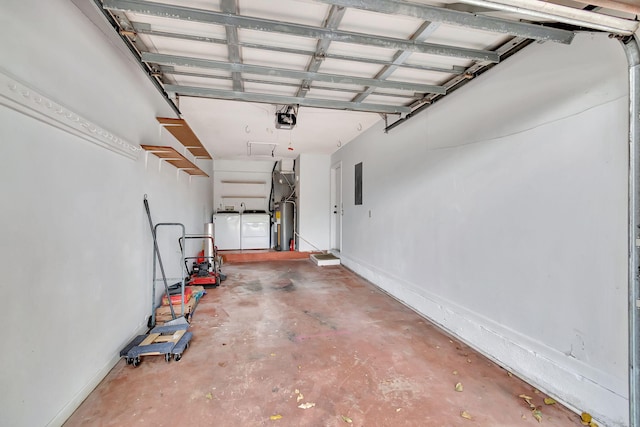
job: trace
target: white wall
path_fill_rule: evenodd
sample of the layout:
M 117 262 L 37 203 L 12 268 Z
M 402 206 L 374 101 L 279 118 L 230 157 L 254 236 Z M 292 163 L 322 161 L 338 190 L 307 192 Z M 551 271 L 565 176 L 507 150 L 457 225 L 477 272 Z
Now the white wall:
M 213 163 L 214 177 L 214 206 L 216 210 L 223 210 L 227 207 L 234 207 L 229 210 L 242 210 L 240 203 L 244 203 L 244 209 L 262 210 L 269 211 L 269 197 L 271 189 L 272 173 L 275 161 L 267 161 L 257 160 L 251 161 L 229 160 L 215 160 Z
M 140 154 L 135 161 L 0 104 L 0 193 L 3 197 L 0 212 L 0 293 L 3 303 L 3 348 L 0 359 L 0 424 L 15 426 L 60 425 L 118 360 L 119 350 L 135 335 L 144 330 L 151 311 L 152 240 L 143 204 L 143 194 L 148 194 L 154 221 L 182 221 L 190 232 L 200 232 L 212 209 L 212 192 L 210 179 L 189 179 L 165 163 L 159 170 L 157 158 Z M 155 116 L 172 116 L 172 112 L 132 60 L 111 41 L 70 2 L 61 0 L 44 1 L 4 1 L 0 7 L 0 69 L 74 112 L 135 145 L 142 143 L 180 146 L 175 140 L 160 136 Z M 168 249 L 162 256 L 172 275 L 179 270 L 176 240 L 166 234 L 161 241 Z M 202 162 L 198 164 L 209 172 L 212 162 Z
M 569 46 L 547 43 L 532 46 L 386 135 L 381 123 L 331 156 L 332 164 L 342 160 L 344 205 L 342 262 L 527 380 L 578 410 L 590 412 L 607 426 L 627 425 L 627 299 L 626 286 L 628 88 L 626 60 L 619 43 L 601 35 L 582 34 Z M 364 162 L 363 206 L 353 206 L 354 165 Z
M 297 191 L 298 198 L 296 207 L 297 211 L 298 224 L 297 233 L 301 236 L 296 238 L 298 251 L 312 251 L 329 249 L 330 243 L 330 156 L 317 154 L 301 154 L 298 158 L 298 165 L 296 169 Z

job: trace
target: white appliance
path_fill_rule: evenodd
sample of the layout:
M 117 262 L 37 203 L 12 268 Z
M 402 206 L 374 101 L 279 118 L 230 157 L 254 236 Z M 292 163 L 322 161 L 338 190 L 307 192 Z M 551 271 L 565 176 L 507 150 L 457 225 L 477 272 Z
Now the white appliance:
M 241 224 L 239 212 L 228 213 L 226 212 L 218 212 L 213 216 L 214 230 L 214 238 L 215 244 L 219 250 L 236 250 L 241 249 L 240 228 Z
M 240 234 L 241 238 L 241 249 L 268 249 L 270 245 L 270 216 L 266 213 L 243 213 L 241 216 L 241 230 Z

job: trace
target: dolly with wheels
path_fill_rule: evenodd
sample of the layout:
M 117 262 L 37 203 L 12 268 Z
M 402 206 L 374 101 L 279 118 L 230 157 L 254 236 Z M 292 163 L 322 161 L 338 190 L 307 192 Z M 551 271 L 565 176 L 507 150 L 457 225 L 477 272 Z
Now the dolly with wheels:
M 180 318 L 165 325 L 154 328 L 146 335 L 140 335 L 135 338 L 120 352 L 120 356 L 126 358 L 126 363 L 135 367 L 140 365 L 142 356 L 160 355 L 164 355 L 165 361 L 170 363 L 172 356 L 175 361 L 180 360 L 184 351 L 188 348 L 189 343 L 192 338 L 192 333 L 187 331 L 189 325 L 184 318 Z

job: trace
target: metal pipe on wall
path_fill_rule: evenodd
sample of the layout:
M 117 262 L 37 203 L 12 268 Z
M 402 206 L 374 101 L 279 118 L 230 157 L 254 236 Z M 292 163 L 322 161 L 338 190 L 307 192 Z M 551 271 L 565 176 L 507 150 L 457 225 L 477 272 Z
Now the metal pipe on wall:
M 628 276 L 629 342 L 629 427 L 640 427 L 640 410 L 639 406 L 640 394 L 640 340 L 638 336 L 640 332 L 640 254 L 639 250 L 640 242 L 640 48 L 638 39 L 633 37 L 623 43 L 629 66 L 629 101 L 630 105 L 629 130 L 629 162 L 628 231 L 629 237 L 628 246 Z

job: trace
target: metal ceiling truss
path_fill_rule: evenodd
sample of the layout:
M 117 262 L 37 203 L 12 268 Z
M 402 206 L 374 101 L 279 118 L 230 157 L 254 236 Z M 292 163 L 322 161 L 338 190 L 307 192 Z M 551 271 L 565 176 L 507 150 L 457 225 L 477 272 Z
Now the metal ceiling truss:
M 276 105 L 295 105 L 319 108 L 323 108 L 393 114 L 399 114 L 403 116 L 411 112 L 411 108 L 406 106 L 398 106 L 382 104 L 361 104 L 345 101 L 311 98 L 295 97 L 257 93 L 239 92 L 221 90 L 208 88 L 171 85 L 165 85 L 165 90 L 170 93 L 175 93 L 187 96 L 233 100 L 251 102 L 264 103 Z
M 161 73 L 165 75 L 176 75 L 203 78 L 215 80 L 232 80 L 231 77 L 194 72 L 180 71 L 171 66 L 158 66 Z M 278 81 L 255 79 L 244 77 L 243 82 L 248 83 L 252 83 L 275 86 L 289 87 L 298 88 L 300 85 L 296 83 L 291 83 Z M 331 86 L 327 86 L 319 84 L 313 84 L 313 88 L 317 90 L 359 94 L 361 90 Z M 375 91 L 373 95 L 386 97 L 403 98 L 414 100 L 416 99 L 416 94 L 388 93 L 387 92 Z M 418 96 L 420 99 L 423 95 Z
M 319 27 L 230 14 L 199 9 L 155 3 L 139 0 L 103 0 L 104 7 L 109 10 L 117 10 L 173 19 L 229 26 L 268 32 L 281 33 L 310 38 L 320 39 L 399 50 L 405 50 L 443 56 L 476 60 L 486 60 L 498 62 L 499 58 L 494 52 L 478 49 L 473 49 L 429 43 L 419 43 L 396 38 L 364 34 Z
M 315 52 L 314 52 L 306 69 L 309 72 L 314 73 L 318 71 L 325 58 L 326 53 L 331 43 L 331 40 L 327 38 L 318 40 Z M 337 6 L 332 6 L 330 10 L 329 15 L 325 21 L 324 28 L 331 30 L 336 30 L 343 18 L 346 11 L 345 7 Z M 296 95 L 297 97 L 305 97 L 309 90 L 313 81 L 312 79 L 304 79 Z
M 388 130 L 495 65 L 509 55 L 535 40 L 570 43 L 574 35 L 572 31 L 481 15 L 473 13 L 394 0 L 314 0 L 331 6 L 322 26 L 315 26 L 240 15 L 239 0 L 221 0 L 221 12 L 139 0 L 102 0 L 103 9 L 121 25 L 120 30 L 138 52 L 138 58 L 164 85 L 164 90 L 170 94 L 285 105 L 294 105 L 401 115 L 401 119 L 388 126 Z M 423 23 L 409 39 L 405 39 L 340 30 L 340 24 L 348 8 L 421 19 Z M 455 26 L 515 36 L 496 50 L 475 49 L 426 42 L 442 23 Z M 141 41 L 137 34 L 200 42 L 227 45 L 228 61 L 224 61 L 152 52 Z M 126 13 L 224 26 L 226 39 L 156 29 L 146 22 L 128 22 Z M 308 56 L 309 60 L 304 70 L 244 64 L 241 48 Z M 316 39 L 315 50 L 239 41 L 239 28 Z M 381 66 L 373 78 L 319 72 L 326 58 Z M 396 50 L 391 60 L 329 53 L 332 41 Z M 399 69 L 444 73 L 450 76 L 443 85 L 428 84 L 388 79 Z M 406 63 L 413 52 L 473 61 L 469 67 Z M 178 85 L 173 76 L 189 76 L 231 83 L 232 90 Z M 245 90 L 244 83 L 256 83 L 264 86 L 297 88 L 293 96 L 270 93 L 252 93 Z M 350 101 L 319 98 L 319 91 L 353 93 Z M 402 105 L 393 105 L 363 102 L 371 95 L 387 98 Z M 205 70 L 221 70 L 223 75 L 207 74 Z
M 358 77 L 353 76 L 302 71 L 246 64 L 232 63 L 204 59 L 162 54 L 143 52 L 141 58 L 143 62 L 165 65 L 191 67 L 236 72 L 283 78 L 319 81 L 347 85 L 373 86 L 406 91 L 415 91 L 431 93 L 445 94 L 445 89 L 441 86 L 417 83 Z
M 416 64 L 409 64 L 405 63 L 397 64 L 393 62 L 369 57 L 358 57 L 335 54 L 324 52 L 324 59 L 332 59 L 352 62 L 363 63 L 385 66 L 390 65 L 394 65 L 400 68 L 405 68 L 426 71 L 430 71 L 451 74 L 461 74 L 465 72 L 465 67 L 458 66 L 444 67 Z M 221 44 L 228 44 L 229 42 L 225 39 L 218 38 L 175 33 L 164 31 L 154 30 L 148 23 L 132 22 L 133 32 L 139 34 L 208 43 Z M 238 47 L 286 53 L 304 56 L 313 56 L 317 52 L 309 50 L 290 48 L 255 43 L 239 42 Z
M 419 18 L 426 21 L 430 21 L 480 30 L 506 34 L 543 41 L 551 41 L 570 44 L 574 36 L 573 32 L 559 29 L 543 27 L 538 25 L 485 16 L 476 15 L 471 13 L 412 3 L 402 2 L 395 0 L 315 0 L 316 2 L 371 11 L 380 13 L 401 15 Z

